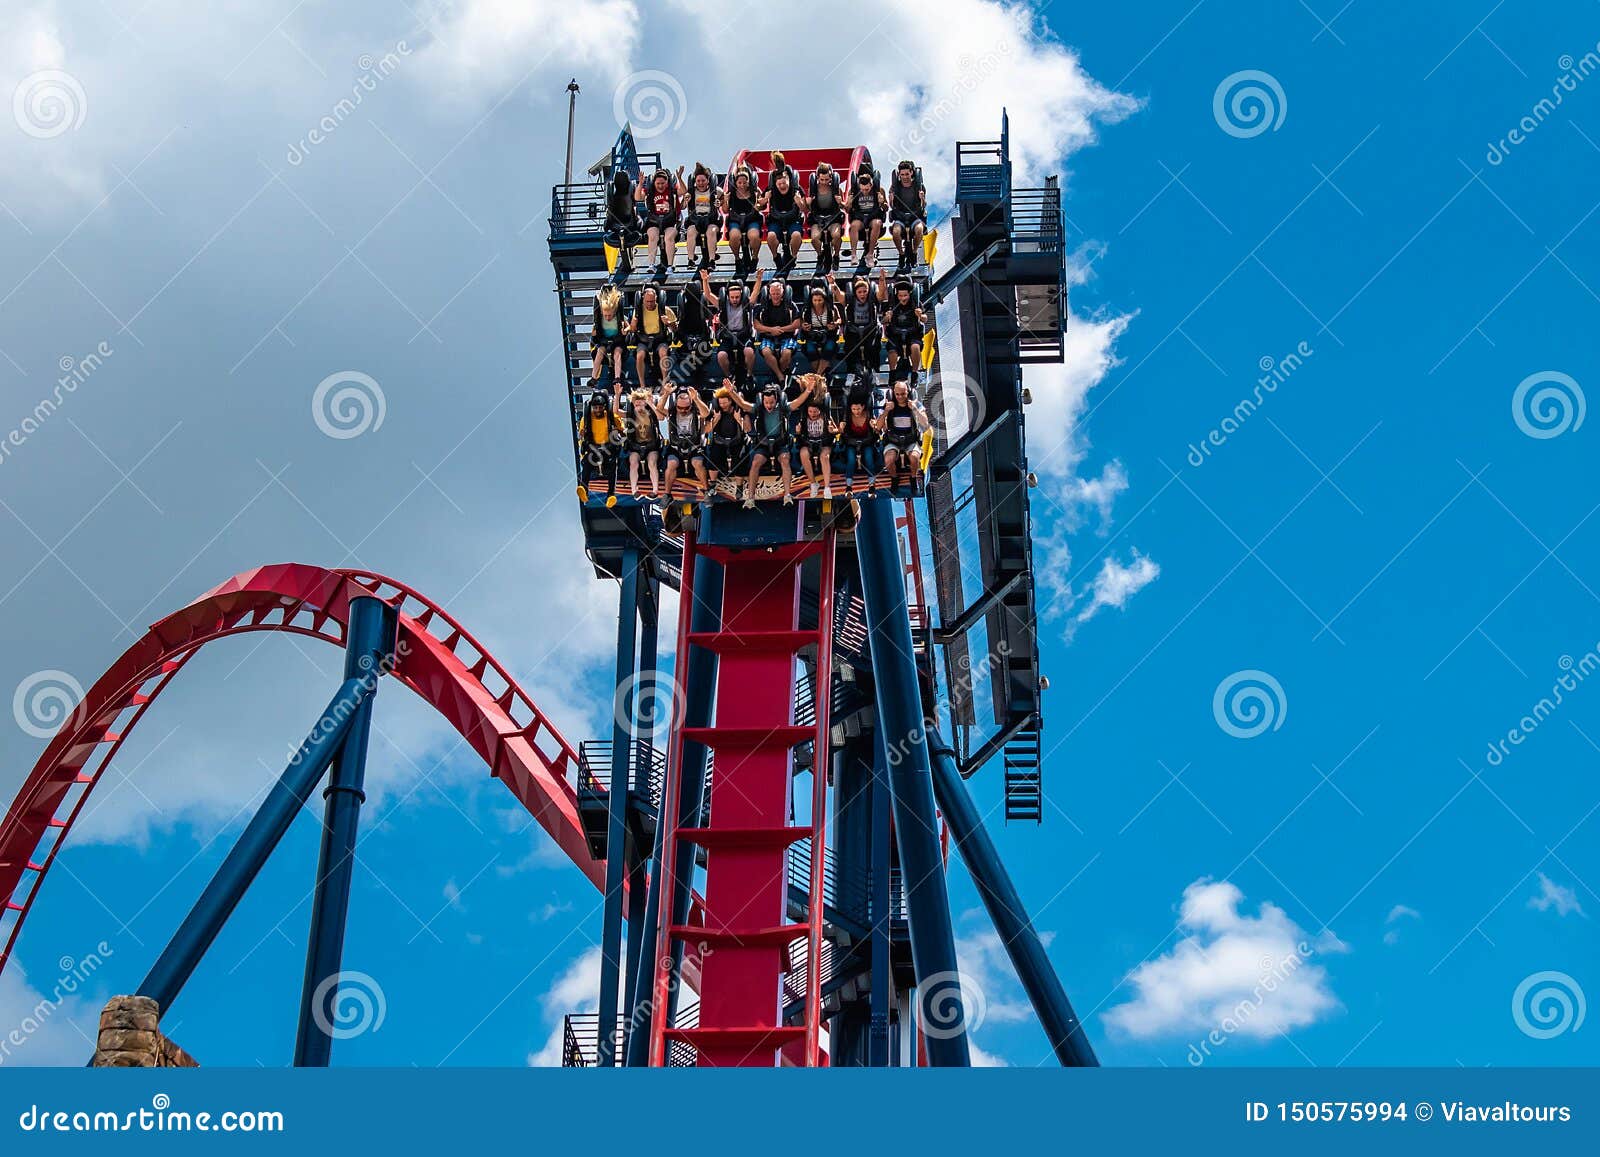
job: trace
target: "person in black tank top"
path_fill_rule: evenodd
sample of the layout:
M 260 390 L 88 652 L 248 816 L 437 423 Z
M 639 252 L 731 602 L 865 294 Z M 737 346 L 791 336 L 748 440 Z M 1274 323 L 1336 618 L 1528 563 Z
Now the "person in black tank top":
M 836 268 L 844 231 L 844 201 L 837 174 L 827 162 L 821 162 L 813 175 L 809 203 L 808 225 L 813 246 L 818 256 L 817 273 L 825 274 Z
M 894 299 L 884 313 L 884 326 L 888 352 L 888 363 L 891 383 L 903 376 L 908 380 L 915 378 L 915 368 L 921 364 L 921 348 L 926 329 L 924 313 L 913 299 L 910 280 L 900 280 L 895 284 Z
M 714 403 L 705 419 L 705 430 L 707 437 L 707 454 L 711 482 L 714 486 L 721 475 L 735 476 L 743 463 L 748 441 L 748 422 L 737 407 L 737 395 L 730 380 L 717 390 Z
M 926 227 L 926 196 L 919 171 L 911 160 L 903 160 L 898 163 L 889 194 L 890 230 L 900 256 L 896 272 L 903 272 L 919 263 Z
M 691 262 L 698 248 L 703 245 L 703 255 L 699 268 L 708 270 L 714 267 L 716 256 L 720 223 L 719 193 L 715 188 L 711 170 L 698 162 L 685 193 L 686 249 Z
M 793 170 L 786 168 L 769 175 L 768 186 L 763 202 L 767 211 L 767 241 L 778 273 L 783 273 L 792 269 L 802 244 L 804 199 L 795 186 Z
M 852 250 L 859 254 L 857 273 L 865 276 L 876 264 L 876 247 L 883 233 L 887 204 L 884 193 L 870 170 L 862 169 L 858 174 L 846 206 Z
M 890 478 L 890 486 L 898 494 L 899 473 L 904 470 L 908 497 L 920 470 L 923 433 L 931 424 L 920 402 L 913 396 L 907 383 L 901 380 L 893 385 L 890 397 L 879 419 L 887 443 L 884 452 L 885 468 Z
M 735 276 L 741 279 L 756 270 L 761 231 L 760 191 L 749 167 L 741 166 L 730 173 L 722 194 L 728 240 L 735 257 Z
M 855 277 L 849 296 L 840 288 L 832 274 L 828 274 L 827 280 L 840 310 L 844 342 L 843 358 L 848 371 L 861 375 L 876 375 L 882 355 L 882 309 L 888 298 L 886 270 L 880 269 L 875 288 L 864 276 Z
M 692 471 L 702 490 L 706 488 L 708 481 L 703 431 L 710 409 L 695 391 L 680 386 L 673 392 L 670 406 L 665 391 L 658 409 L 661 415 L 662 433 L 665 444 L 665 483 L 663 494 L 670 497 L 675 483 L 686 466 Z

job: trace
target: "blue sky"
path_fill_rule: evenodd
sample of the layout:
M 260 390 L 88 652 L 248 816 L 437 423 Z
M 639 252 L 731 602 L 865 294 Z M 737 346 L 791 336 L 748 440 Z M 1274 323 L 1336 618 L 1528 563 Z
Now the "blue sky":
M 417 7 L 238 2 L 199 25 L 176 4 L 84 6 L 29 1 L 10 10 L 0 67 L 5 92 L 43 69 L 66 71 L 81 87 L 82 123 L 56 136 L 22 113 L 0 127 L 0 396 L 17 421 L 51 390 L 61 359 L 114 350 L 61 410 L 0 462 L 2 689 L 54 668 L 89 683 L 147 622 L 248 565 L 291 558 L 387 571 L 448 604 L 578 740 L 597 731 L 614 592 L 587 578 L 567 485 L 543 212 L 560 164 L 564 81 L 580 75 L 579 161 L 610 142 L 614 91 L 629 73 L 657 68 L 679 79 L 688 115 L 657 143 L 672 156 L 720 161 L 739 144 L 894 143 L 995 44 L 1005 62 L 942 113 L 924 148 L 935 189 L 955 137 L 987 137 L 1007 104 L 1028 174 L 1064 173 L 1077 279 L 1068 366 L 1029 372 L 1047 701 L 1047 822 L 996 833 L 1104 1061 L 1124 1064 L 1446 1064 L 1594 1064 L 1594 1028 L 1535 1037 L 1512 1009 L 1519 986 L 1596 992 L 1600 688 L 1580 681 L 1600 645 L 1600 581 L 1586 422 L 1553 437 L 1512 408 L 1520 383 L 1553 372 L 1588 387 L 1600 280 L 1600 80 L 1582 75 L 1600 31 L 1593 5 L 1183 3 L 1039 10 L 1041 22 L 981 0 L 949 0 L 903 37 L 923 84 L 895 71 L 887 30 L 837 64 L 850 97 L 820 126 L 698 41 L 713 25 L 698 3 L 515 5 L 484 0 Z M 395 688 L 384 691 L 347 960 L 384 990 L 383 1028 L 339 1045 L 340 1064 L 524 1064 L 587 992 L 597 898 L 438 723 Z M 96 1002 L 134 987 L 336 678 L 338 655 L 284 639 L 241 639 L 206 650 L 146 720 L 50 880 L 0 988 L 6 1028 L 75 961 L 107 944 L 91 993 L 67 1003 L 7 1063 L 79 1063 Z M 290 1052 L 316 843 L 316 821 L 303 817 L 169 1017 L 168 1030 L 205 1063 L 282 1064 Z M 965 960 L 985 997 L 982 1052 L 1015 1065 L 1046 1056 L 959 867 L 951 872 Z M 353 439 L 326 438 L 310 412 L 317 383 L 350 369 L 382 384 L 384 423 Z M 289 154 L 386 51 L 401 62 L 321 144 Z M 1220 711 L 1216 695 L 1242 671 L 1267 675 L 1272 723 Z M 1229 113 L 1227 78 L 1264 72 L 1274 128 Z M 43 741 L 7 726 L 1 790 L 19 784 Z M 1571 665 L 1563 702 L 1493 761 L 1489 755 Z M 1308 949 L 1261 994 L 1261 961 Z M 985 808 L 998 804 L 997 776 L 972 784 Z

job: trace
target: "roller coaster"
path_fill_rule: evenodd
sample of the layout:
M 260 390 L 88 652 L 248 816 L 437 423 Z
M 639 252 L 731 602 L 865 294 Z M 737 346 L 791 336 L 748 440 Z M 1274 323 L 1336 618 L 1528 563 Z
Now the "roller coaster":
M 1015 188 L 1005 121 L 997 140 L 956 145 L 953 210 L 903 271 L 933 329 L 912 384 L 939 420 L 909 495 L 843 488 L 833 501 L 763 485 L 750 505 L 691 488 L 642 496 L 611 485 L 578 488 L 587 557 L 597 577 L 620 587 L 612 734 L 573 745 L 460 622 L 416 589 L 379 574 L 289 562 L 239 574 L 156 623 L 96 680 L 33 766 L 0 827 L 0 970 L 13 959 L 21 929 L 76 820 L 134 728 L 203 645 L 236 634 L 277 631 L 323 640 L 345 651 L 344 680 L 138 989 L 166 1012 L 315 788 L 324 785 L 324 825 L 294 1057 L 296 1066 L 329 1064 L 371 717 L 380 685 L 397 680 L 441 713 L 603 897 L 598 1011 L 565 1018 L 563 1063 L 570 1066 L 963 1066 L 971 1061 L 945 872 L 950 844 L 963 859 L 1060 1063 L 1091 1066 L 1097 1061 L 966 783 L 1000 755 L 1006 820 L 1042 822 L 1042 689 L 1035 626 L 1022 366 L 1061 359 L 1066 318 L 1065 242 L 1058 186 Z M 588 181 L 552 189 L 549 242 L 566 362 L 564 391 L 575 425 L 593 388 L 587 327 L 602 289 L 635 295 L 650 283 L 671 302 L 694 290 L 693 254 L 664 274 L 641 267 L 605 222 L 611 180 L 659 166 L 625 128 Z M 846 178 L 877 170 L 866 146 L 786 150 L 799 181 L 825 162 Z M 663 589 L 679 593 L 671 662 L 659 656 Z M 714 284 L 743 278 L 724 242 L 705 262 Z M 762 151 L 735 154 L 766 184 Z M 932 601 L 924 579 L 924 543 L 933 573 Z M 872 258 L 898 257 L 887 237 Z

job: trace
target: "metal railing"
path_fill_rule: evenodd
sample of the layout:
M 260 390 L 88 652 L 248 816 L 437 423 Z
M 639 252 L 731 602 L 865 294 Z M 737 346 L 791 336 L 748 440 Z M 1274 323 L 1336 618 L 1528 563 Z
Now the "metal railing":
M 1061 253 L 1065 240 L 1059 187 L 1047 187 L 1013 190 L 1011 196 L 1011 242 L 1014 253 Z
M 598 1065 L 600 1017 L 597 1012 L 567 1014 L 564 1018 L 561 1067 L 594 1067 Z M 694 1067 L 697 1063 L 697 1051 L 688 1042 L 670 1041 L 667 1056 L 669 1067 Z M 674 1021 L 674 1028 L 692 1028 L 698 1025 L 698 1002 L 692 1002 L 678 1009 Z M 614 1029 L 615 1055 L 619 1058 L 624 1056 L 629 1029 L 624 1016 L 617 1015 Z

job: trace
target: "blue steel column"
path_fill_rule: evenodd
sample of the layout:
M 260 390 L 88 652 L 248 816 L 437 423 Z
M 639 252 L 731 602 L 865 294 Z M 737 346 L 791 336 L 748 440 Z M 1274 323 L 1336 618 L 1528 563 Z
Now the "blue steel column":
M 960 775 L 953 750 L 937 731 L 930 728 L 929 743 L 932 756 L 935 794 L 957 846 L 1010 959 L 1059 1060 L 1065 1066 L 1095 1066 L 1099 1063 L 1078 1019 Z
M 705 648 L 691 647 L 688 655 L 674 655 L 673 663 L 687 663 L 683 681 L 682 726 L 701 727 L 710 724 L 718 664 L 714 653 Z M 638 961 L 634 1006 L 630 1015 L 626 1064 L 630 1067 L 648 1067 L 653 1017 L 663 1011 L 652 1008 L 655 966 L 654 953 L 641 953 Z M 720 563 L 698 554 L 692 581 L 693 606 L 679 612 L 691 614 L 690 629 L 696 633 L 711 633 L 720 629 L 724 570 Z M 678 826 L 699 826 L 698 818 L 704 802 L 708 749 L 701 743 L 684 742 L 680 773 Z M 687 925 L 691 903 L 695 847 L 686 840 L 678 840 L 675 857 L 672 923 Z M 672 817 L 659 816 L 645 919 L 640 937 L 641 946 L 656 944 L 663 829 Z M 672 986 L 665 1016 L 675 1015 L 680 985 Z M 682 964 L 683 942 L 673 941 L 674 976 Z
M 886 758 L 880 727 L 873 732 L 873 755 L 871 776 L 870 841 L 873 925 L 871 931 L 871 974 L 868 1061 L 870 1067 L 889 1067 L 891 1060 L 891 1011 L 896 1005 L 891 969 L 893 904 L 891 846 L 891 805 Z
M 878 711 L 878 725 L 887 756 L 885 762 L 903 882 L 906 891 L 913 965 L 919 989 L 918 1004 L 922 1010 L 938 1009 L 940 1021 L 936 1032 L 925 1032 L 928 1063 L 939 1068 L 970 1065 L 945 876 L 940 849 L 918 677 L 905 595 L 904 574 L 889 500 L 862 501 L 857 533 Z
M 396 611 L 377 597 L 363 596 L 350 599 L 346 633 L 345 678 L 366 681 L 373 688 L 350 720 L 325 790 L 324 830 L 319 857 L 294 1062 L 296 1066 L 322 1067 L 329 1063 L 345 931 L 353 874 L 373 701 L 377 683 L 394 662 L 397 622 Z
M 203 956 L 333 760 L 354 716 L 375 685 L 359 679 L 346 679 L 327 706 L 320 719 L 271 788 L 264 801 L 138 989 L 138 994 L 154 999 L 165 1014 Z
M 647 740 L 654 750 L 657 738 L 658 694 L 663 682 L 657 669 L 660 607 L 658 584 L 653 577 L 646 580 L 643 604 L 651 610 L 644 622 L 639 644 L 638 670 L 640 674 L 633 709 L 635 751 Z M 648 886 L 646 849 L 634 838 L 639 828 L 630 811 L 627 872 L 628 890 L 627 933 L 623 1009 L 631 1015 L 635 1002 L 638 962 L 643 942 L 642 931 L 645 922 Z M 632 791 L 642 804 L 650 800 L 652 766 L 649 760 L 639 760 L 634 772 Z
M 613 706 L 614 720 L 608 800 L 608 830 L 606 850 L 606 886 L 601 947 L 602 953 L 597 1031 L 598 1067 L 615 1066 L 619 982 L 622 966 L 623 889 L 627 856 L 626 824 L 630 783 L 632 724 L 637 678 L 636 656 L 640 565 L 640 551 L 635 545 L 623 551 Z

